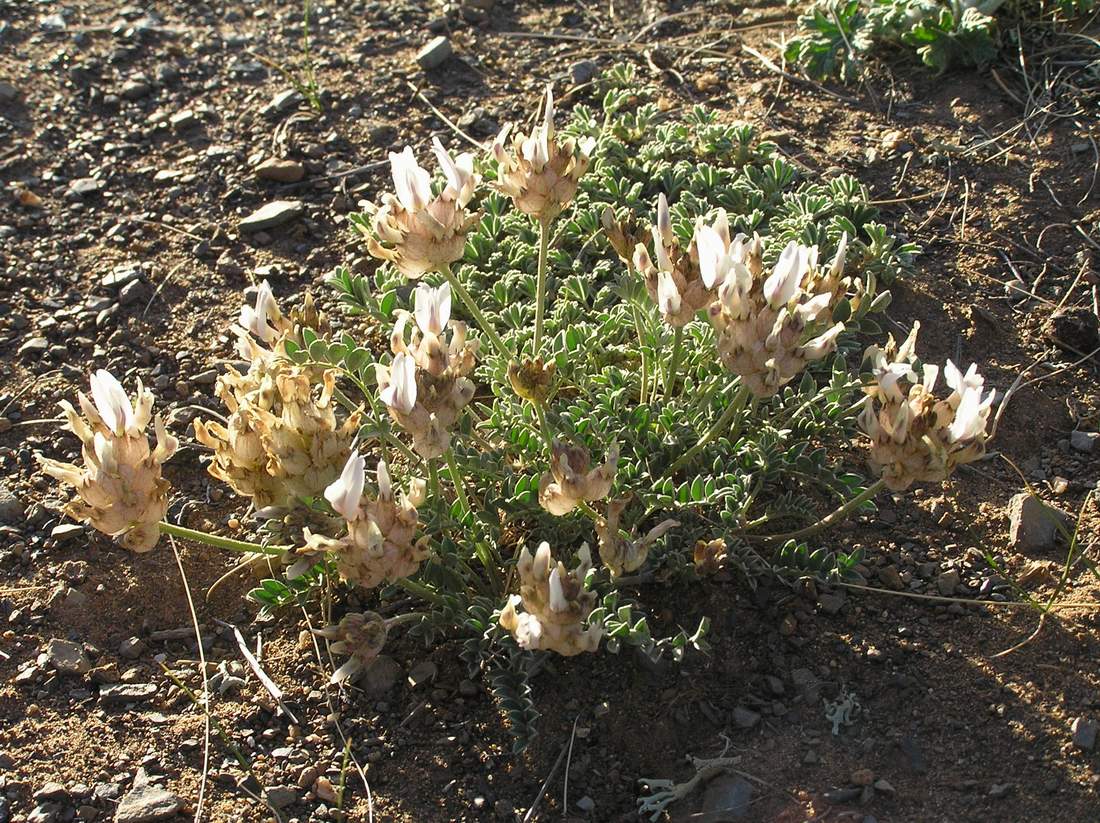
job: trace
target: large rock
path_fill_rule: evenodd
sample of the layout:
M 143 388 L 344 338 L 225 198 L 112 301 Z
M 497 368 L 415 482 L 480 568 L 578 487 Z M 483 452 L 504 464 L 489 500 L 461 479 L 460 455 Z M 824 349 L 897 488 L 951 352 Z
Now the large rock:
M 1034 495 L 1025 492 L 1012 497 L 1009 506 L 1009 539 L 1012 546 L 1022 552 L 1040 551 L 1052 548 L 1055 544 L 1060 529 L 1072 530 L 1072 520 L 1065 512 L 1047 505 Z
M 82 675 L 91 670 L 91 665 L 80 644 L 61 639 L 53 639 L 48 642 L 45 651 L 47 661 L 59 674 L 68 675 Z
M 704 794 L 701 815 L 691 818 L 702 823 L 725 823 L 742 820 L 748 813 L 753 793 L 753 787 L 743 778 L 737 776 L 719 775 L 708 783 Z

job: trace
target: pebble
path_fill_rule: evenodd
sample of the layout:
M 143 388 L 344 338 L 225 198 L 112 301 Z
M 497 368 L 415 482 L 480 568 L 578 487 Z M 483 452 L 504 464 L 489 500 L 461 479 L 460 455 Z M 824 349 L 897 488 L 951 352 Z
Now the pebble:
M 416 62 L 426 71 L 436 68 L 453 55 L 453 48 L 450 41 L 446 36 L 441 35 L 434 38 L 419 51 L 416 56 Z
M 4 484 L 0 482 L 0 523 L 11 525 L 20 525 L 26 521 L 26 510 L 17 496 Z
M 899 591 L 904 589 L 905 585 L 896 566 L 890 564 L 878 570 L 878 578 L 886 587 Z
M 1092 751 L 1096 745 L 1098 730 L 1098 723 L 1093 720 L 1087 719 L 1083 717 L 1074 718 L 1071 728 L 1072 736 L 1072 743 L 1076 748 L 1087 751 Z
M 398 681 L 402 674 L 402 670 L 399 664 L 389 656 L 380 654 L 360 678 L 363 688 L 372 695 L 382 695 L 389 692 Z
M 1057 538 L 1059 525 L 1072 529 L 1070 517 L 1060 510 L 1046 504 L 1030 493 L 1025 492 L 1015 495 L 1011 500 L 1009 506 L 1009 540 L 1014 548 L 1024 552 L 1045 550 L 1053 547 Z
M 53 639 L 48 642 L 45 650 L 46 662 L 54 668 L 59 674 L 68 675 L 83 675 L 92 669 L 91 665 L 80 644 L 61 639 Z
M 60 801 L 68 799 L 69 793 L 65 786 L 53 781 L 47 783 L 33 794 L 33 798 L 36 802 L 55 801 Z
M 412 667 L 408 674 L 408 681 L 410 686 L 415 689 L 428 684 L 434 680 L 438 673 L 438 668 L 432 661 L 421 661 Z
M 599 71 L 598 65 L 592 60 L 586 59 L 575 62 L 570 68 L 570 74 L 572 81 L 576 86 L 590 81 L 595 78 Z
M 271 158 L 256 167 L 255 173 L 259 178 L 282 183 L 293 183 L 301 181 L 305 175 L 305 168 L 301 163 L 290 159 Z
M 936 579 L 936 586 L 941 596 L 949 597 L 954 595 L 961 581 L 959 570 L 952 569 L 939 574 Z
M 264 114 L 277 114 L 298 106 L 304 101 L 304 97 L 295 89 L 286 89 L 275 94 L 272 99 L 264 110 Z
M 20 347 L 17 352 L 20 357 L 37 358 L 46 352 L 49 347 L 49 342 L 47 338 L 43 337 L 35 337 L 26 340 Z
M 591 814 L 595 809 L 596 805 L 594 800 L 590 796 L 586 795 L 580 798 L 576 803 L 577 808 L 587 814 Z
M 741 776 L 718 775 L 707 784 L 702 803 L 701 818 L 716 823 L 720 821 L 735 821 L 744 818 L 748 812 L 752 801 L 753 786 Z
M 142 702 L 151 698 L 156 694 L 157 686 L 151 683 L 124 683 L 105 685 L 100 687 L 100 702 L 106 705 L 122 705 L 127 703 Z
M 17 88 L 9 82 L 5 81 L 0 81 L 0 102 L 12 102 L 17 99 L 19 93 Z
M 302 201 L 291 201 L 279 200 L 268 203 L 241 220 L 239 227 L 241 232 L 255 232 L 280 226 L 300 217 L 304 211 L 304 205 Z
M 288 786 L 275 786 L 266 788 L 264 794 L 269 803 L 276 809 L 281 809 L 298 802 L 298 792 L 296 788 Z
M 151 784 L 143 769 L 139 769 L 134 781 L 134 788 L 124 796 L 117 807 L 115 819 L 116 823 L 149 823 L 173 817 L 184 803 L 180 798 L 162 788 Z
M 760 714 L 746 707 L 738 706 L 733 711 L 733 720 L 738 727 L 746 730 L 754 727 L 760 720 Z
M 1075 430 L 1070 435 L 1070 444 L 1072 448 L 1086 454 L 1092 454 L 1100 437 L 1100 433 Z
M 131 282 L 140 278 L 143 272 L 143 268 L 141 264 L 136 262 L 129 262 L 116 265 L 111 272 L 101 278 L 100 283 L 101 287 L 108 289 L 119 289 Z
M 122 658 L 131 660 L 136 659 L 144 652 L 146 647 L 144 642 L 136 636 L 132 636 L 121 643 L 119 649 L 119 654 Z
M 188 108 L 177 112 L 169 118 L 169 122 L 172 127 L 177 130 L 184 130 L 195 126 L 198 122 L 197 115 L 193 109 Z
M 869 769 L 859 769 L 853 772 L 850 777 L 850 782 L 857 786 L 868 786 L 873 784 L 874 780 L 874 773 Z

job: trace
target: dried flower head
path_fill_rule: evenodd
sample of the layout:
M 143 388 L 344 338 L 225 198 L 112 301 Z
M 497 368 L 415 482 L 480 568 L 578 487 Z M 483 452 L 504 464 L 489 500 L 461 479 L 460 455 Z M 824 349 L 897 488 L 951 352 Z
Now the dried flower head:
M 560 142 L 555 135 L 553 117 L 554 112 L 552 90 L 548 87 L 546 91 L 543 121 L 528 137 L 518 131 L 512 138 L 511 153 L 506 150 L 505 145 L 511 128 L 510 124 L 502 128 L 491 149 L 499 165 L 497 189 L 512 199 L 518 209 L 545 224 L 555 219 L 574 197 L 580 178 L 588 168 L 595 141 L 590 138 L 578 142 L 573 137 Z
M 302 332 L 305 327 L 319 332 L 327 328 L 327 317 L 316 308 L 311 292 L 306 291 L 302 309 L 291 311 L 288 317 L 282 313 L 268 281 L 264 280 L 258 286 L 245 290 L 255 292 L 252 301 L 243 304 L 236 325 L 230 329 L 238 337 L 238 353 L 245 359 L 251 361 L 261 357 L 285 356 L 285 344 L 288 339 L 302 346 Z
M 532 360 L 526 359 L 521 362 L 513 361 L 509 363 L 507 374 L 510 384 L 517 395 L 524 399 L 537 404 L 545 403 L 551 392 L 556 371 L 556 363 L 552 361 L 544 365 L 542 357 L 537 357 Z
M 827 276 L 818 271 L 818 248 L 799 245 L 793 241 L 784 248 L 769 277 L 763 279 L 763 246 L 758 236 L 751 241 L 741 234 L 729 242 L 706 231 L 697 235 L 700 263 L 705 279 L 719 284 L 719 300 L 710 307 L 710 318 L 718 334 L 717 346 L 724 367 L 741 377 L 748 389 L 757 397 L 769 397 L 800 373 L 808 362 L 819 360 L 836 348 L 836 340 L 844 328 L 842 322 L 826 327 L 839 294 L 847 238 L 843 238 Z
M 346 614 L 337 625 L 323 628 L 315 631 L 317 635 L 335 641 L 328 646 L 333 653 L 344 655 L 349 655 L 349 659 L 335 670 L 329 681 L 335 685 L 354 678 L 373 663 L 383 648 L 388 634 L 388 628 L 385 620 L 375 612 L 367 611 L 361 613 L 353 612 Z
M 680 525 L 679 521 L 672 519 L 666 519 L 654 527 L 642 538 L 636 540 L 631 533 L 624 532 L 620 527 L 620 519 L 629 499 L 623 498 L 609 502 L 607 517 L 598 519 L 596 523 L 596 530 L 599 542 L 599 556 L 601 561 L 608 569 L 613 578 L 638 569 L 645 563 L 650 547 L 661 537 L 670 530 Z
M 241 326 L 237 328 L 241 352 L 252 360 L 248 371 L 243 375 L 231 366 L 217 380 L 215 392 L 230 412 L 225 424 L 195 420 L 195 437 L 214 451 L 208 472 L 229 485 L 238 493 L 252 498 L 257 508 L 288 505 L 301 498 L 317 497 L 339 472 L 348 456 L 361 416 L 356 411 L 341 424 L 337 422 L 333 401 L 336 370 L 296 365 L 286 359 L 283 343 L 298 328 L 293 321 L 283 322 L 273 299 L 267 300 L 261 286 L 255 306 L 242 309 Z M 251 335 L 273 347 L 262 346 Z
M 715 279 L 710 270 L 700 269 L 699 233 L 704 227 L 717 236 L 725 238 L 725 245 L 729 247 L 729 226 L 724 210 L 720 210 L 713 227 L 705 227 L 701 220 L 697 224 L 695 237 L 686 250 L 681 247 L 679 238 L 673 232 L 667 199 L 662 192 L 657 202 L 657 224 L 651 229 L 656 263 L 651 257 L 644 243 L 640 243 L 635 247 L 633 260 L 635 268 L 642 275 L 648 292 L 656 304 L 663 319 L 673 327 L 686 326 L 699 312 L 709 308 L 716 298 Z
M 634 252 L 638 244 L 645 244 L 650 236 L 650 231 L 641 225 L 633 211 L 629 211 L 624 219 L 619 220 L 611 206 L 605 206 L 601 213 L 601 222 L 605 235 L 613 249 L 623 262 L 632 265 Z
M 449 283 L 434 289 L 421 283 L 415 294 L 414 316 L 415 322 L 409 342 L 404 341 L 410 315 L 401 312 L 391 335 L 391 348 L 395 355 L 391 366 L 378 365 L 376 369 L 381 399 L 396 422 L 412 436 L 414 448 L 427 460 L 442 455 L 450 447 L 450 431 L 463 409 L 473 397 L 474 385 L 468 376 L 474 370 L 478 341 L 467 340 L 465 323 L 450 323 L 451 291 Z M 448 324 L 451 328 L 449 341 L 445 338 Z
M 554 515 L 561 516 L 573 510 L 581 501 L 590 502 L 600 500 L 608 495 L 614 481 L 619 454 L 618 445 L 613 445 L 608 450 L 603 464 L 593 467 L 590 452 L 582 446 L 567 444 L 556 438 L 552 443 L 550 471 L 542 474 L 539 483 L 539 502 L 544 509 Z
M 467 233 L 478 218 L 466 209 L 480 180 L 474 171 L 472 154 L 464 153 L 452 158 L 437 138 L 433 138 L 433 151 L 447 181 L 440 194 L 433 197 L 429 172 L 419 166 L 411 147 L 406 147 L 402 153 L 389 153 L 395 194 L 384 193 L 382 206 L 375 210 L 372 221 L 372 236 L 368 238 L 368 251 L 375 257 L 392 262 L 405 276 L 414 279 L 462 258 Z
M 597 594 L 585 588 L 585 575 L 592 566 L 588 544 L 583 544 L 577 554 L 578 564 L 571 572 L 560 561 L 553 565 L 549 544 L 543 541 L 533 557 L 526 547 L 522 550 L 517 567 L 520 583 L 520 594 L 511 596 L 500 616 L 500 625 L 512 634 L 521 648 L 533 650 L 550 650 L 566 656 L 597 650 L 602 633 L 602 626 L 594 625 L 584 628 L 584 622 L 595 606 Z M 516 607 L 522 604 L 524 611 L 518 613 Z
M 716 574 L 725 562 L 727 554 L 727 547 L 724 538 L 717 538 L 709 541 L 698 540 L 693 551 L 693 561 L 696 572 L 702 576 Z
M 387 465 L 384 461 L 379 462 L 377 472 L 378 496 L 373 499 L 363 494 L 365 483 L 365 460 L 359 453 L 353 453 L 348 459 L 339 477 L 325 489 L 324 495 L 332 507 L 346 522 L 347 534 L 337 539 L 312 533 L 307 536 L 305 553 L 328 551 L 335 555 L 337 569 L 342 579 L 352 584 L 370 588 L 415 574 L 428 554 L 427 543 L 415 539 L 418 522 L 417 507 L 424 502 L 426 486 L 422 480 L 412 480 L 408 493 L 395 496 Z
M 973 363 L 964 374 L 948 359 L 943 369 L 944 380 L 952 391 L 948 398 L 938 399 L 933 393 L 940 371 L 937 366 L 924 364 L 920 375 L 914 370 L 916 338 L 920 325 L 916 322 L 906 341 L 898 348 L 891 335 L 884 350 L 875 345 L 868 348 L 864 359 L 870 361 L 874 382 L 865 388 L 867 395 L 859 423 L 871 440 L 870 464 L 891 490 L 900 491 L 919 481 L 934 482 L 945 480 L 957 465 L 977 460 L 985 453 L 986 428 L 995 393 L 991 391 L 983 398 L 984 380 Z
M 170 485 L 162 475 L 162 464 L 174 454 L 179 442 L 166 431 L 159 413 L 154 420 L 156 446 L 151 451 L 145 431 L 151 418 L 154 396 L 138 381 L 133 405 L 118 381 L 107 371 L 99 370 L 90 377 L 92 400 L 82 392 L 77 395 L 84 418 L 65 400 L 60 404 L 67 419 L 67 428 L 81 440 L 83 466 L 60 462 L 35 454 L 45 473 L 75 488 L 78 496 L 64 507 L 66 514 L 118 539 L 125 548 L 141 553 L 153 549 L 159 540 L 159 524 L 167 510 Z

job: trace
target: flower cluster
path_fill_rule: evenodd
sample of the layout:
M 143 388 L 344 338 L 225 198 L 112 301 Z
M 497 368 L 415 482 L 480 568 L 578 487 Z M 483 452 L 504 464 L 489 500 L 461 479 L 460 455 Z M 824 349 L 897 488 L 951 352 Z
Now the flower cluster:
M 871 440 L 869 463 L 890 489 L 900 492 L 916 482 L 942 482 L 958 465 L 976 460 L 985 453 L 986 428 L 995 393 L 991 391 L 983 397 L 984 380 L 973 363 L 964 374 L 949 359 L 942 370 L 945 381 L 952 392 L 948 397 L 939 400 L 933 392 L 941 369 L 925 363 L 919 375 L 914 367 L 916 361 L 915 346 L 920 323 L 916 323 L 905 341 L 899 348 L 891 335 L 885 348 L 869 346 L 864 358 L 870 362 L 874 380 L 867 388 L 860 425 Z
M 674 327 L 682 327 L 692 321 L 697 313 L 710 307 L 716 298 L 714 268 L 703 271 L 700 267 L 698 244 L 702 223 L 697 224 L 695 237 L 686 250 L 681 247 L 679 239 L 673 232 L 667 199 L 663 193 L 659 195 L 657 207 L 657 223 L 652 229 L 655 264 L 644 243 L 637 243 L 633 255 L 633 264 L 642 277 L 651 299 L 655 302 L 664 321 Z M 721 230 L 727 238 L 729 230 L 725 212 L 721 211 L 715 223 L 714 230 Z M 608 234 L 614 245 L 624 243 L 623 228 L 616 234 Z
M 606 518 L 599 518 L 595 524 L 599 542 L 599 556 L 601 561 L 608 569 L 613 579 L 625 573 L 635 571 L 643 565 L 648 557 L 650 546 L 668 531 L 680 525 L 679 520 L 667 519 L 655 526 L 639 540 L 620 530 L 620 521 L 622 513 L 628 502 L 628 497 L 609 502 Z
M 36 458 L 46 473 L 60 481 L 75 487 L 77 495 L 64 509 L 69 516 L 88 523 L 99 531 L 117 538 L 124 547 L 138 553 L 153 550 L 159 539 L 159 523 L 167 512 L 170 484 L 162 476 L 162 465 L 177 449 L 177 440 L 168 434 L 159 415 L 155 419 L 156 446 L 151 451 L 145 431 L 151 418 L 154 396 L 138 381 L 133 405 L 118 381 L 108 371 L 100 370 L 91 376 L 91 401 L 82 391 L 78 396 L 83 418 L 69 402 L 61 401 L 68 427 L 82 442 L 83 467 L 50 459 L 37 453 Z
M 559 561 L 554 566 L 548 542 L 542 542 L 533 557 L 526 547 L 522 550 L 517 566 L 520 583 L 520 595 L 511 595 L 500 616 L 500 625 L 512 634 L 521 648 L 532 650 L 549 650 L 567 656 L 596 651 L 603 631 L 599 625 L 584 627 L 584 622 L 595 606 L 597 594 L 585 588 L 585 577 L 592 564 L 588 544 L 583 544 L 577 554 L 578 564 L 571 572 Z M 524 611 L 518 613 L 516 607 L 522 604 Z
M 758 235 L 750 241 L 743 235 L 730 239 L 725 215 L 721 213 L 713 226 L 698 225 L 695 238 L 703 281 L 718 285 L 718 299 L 708 311 L 718 336 L 717 347 L 724 367 L 741 377 L 746 387 L 757 397 L 768 398 L 800 373 L 807 364 L 833 351 L 844 324 L 837 322 L 826 328 L 843 285 L 842 275 L 848 238 L 843 237 L 827 273 L 818 269 L 818 247 L 806 247 L 791 241 L 781 253 L 769 276 L 763 277 L 763 244 Z
M 551 223 L 574 197 L 580 178 L 588 168 L 595 143 L 590 137 L 578 143 L 573 137 L 560 142 L 556 138 L 553 120 L 554 111 L 552 90 L 547 87 L 542 123 L 534 129 L 529 137 L 519 132 L 513 136 L 510 154 L 505 147 L 511 125 L 506 125 L 494 141 L 492 151 L 499 165 L 497 189 L 512 199 L 518 209 L 544 224 Z
M 197 440 L 214 450 L 208 473 L 231 486 L 238 493 L 252 498 L 257 508 L 288 505 L 296 499 L 316 497 L 333 480 L 346 460 L 360 420 L 359 412 L 351 413 L 341 425 L 337 422 L 333 402 L 337 371 L 296 365 L 285 357 L 284 343 L 297 327 L 282 316 L 265 283 L 260 287 L 255 306 L 246 306 L 241 312 L 241 326 L 234 328 L 242 355 L 250 358 L 250 367 L 244 375 L 231 366 L 217 380 L 215 392 L 230 412 L 225 424 L 198 420 L 193 424 Z M 271 348 L 258 345 L 252 334 Z
M 478 343 L 467 339 L 465 323 L 452 322 L 449 342 L 445 338 L 451 307 L 451 286 L 446 283 L 436 289 L 420 283 L 415 292 L 414 314 L 415 324 L 409 342 L 404 341 L 409 318 L 408 312 L 401 313 L 391 335 L 391 348 L 395 356 L 390 366 L 378 365 L 376 369 L 381 399 L 396 422 L 412 436 L 414 448 L 424 459 L 432 459 L 445 453 L 450 447 L 451 431 L 462 410 L 473 397 L 474 385 L 468 376 L 474 369 Z
M 388 628 L 385 620 L 374 611 L 347 613 L 337 625 L 314 631 L 319 636 L 333 640 L 329 647 L 335 654 L 350 655 L 349 659 L 334 671 L 329 682 L 336 684 L 352 679 L 371 665 L 383 648 L 388 635 Z
M 368 250 L 375 257 L 392 262 L 405 276 L 414 279 L 461 259 L 467 233 L 478 219 L 466 209 L 480 180 L 474 171 L 472 154 L 464 153 L 452 158 L 438 139 L 433 138 L 433 151 L 446 178 L 446 184 L 440 194 L 433 196 L 429 172 L 419 166 L 411 147 L 406 147 L 402 153 L 389 153 L 395 194 L 386 193 L 383 197 L 383 205 L 375 210 L 372 221 L 372 236 L 368 238 Z
M 383 460 L 379 462 L 377 470 L 378 497 L 373 500 L 363 494 L 365 482 L 365 460 L 359 453 L 353 453 L 348 459 L 339 477 L 325 489 L 324 495 L 332 507 L 346 522 L 347 531 L 344 537 L 337 539 L 318 534 L 307 534 L 305 554 L 327 551 L 334 553 L 339 576 L 351 584 L 369 588 L 414 575 L 428 554 L 426 542 L 415 539 L 418 522 L 417 508 L 425 501 L 425 483 L 417 478 L 411 481 L 408 493 L 395 497 L 387 465 Z
M 609 494 L 614 480 L 619 454 L 618 445 L 613 445 L 608 451 L 603 464 L 592 468 L 590 452 L 582 446 L 570 445 L 556 439 L 551 444 L 550 472 L 544 472 L 539 481 L 539 502 L 544 509 L 554 515 L 561 516 L 573 510 L 582 502 L 587 503 L 602 499 Z

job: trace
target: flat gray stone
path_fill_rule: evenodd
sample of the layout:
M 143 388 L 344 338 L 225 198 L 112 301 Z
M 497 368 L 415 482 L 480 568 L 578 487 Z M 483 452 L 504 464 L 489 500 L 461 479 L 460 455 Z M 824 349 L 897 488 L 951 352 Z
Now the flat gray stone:
M 26 510 L 19 498 L 5 485 L 0 482 L 0 523 L 8 525 L 20 525 L 26 521 Z
M 296 107 L 304 101 L 303 95 L 296 90 L 292 88 L 276 93 L 265 109 L 265 113 L 280 113 Z
M 255 171 L 258 178 L 284 183 L 293 183 L 301 181 L 305 175 L 305 169 L 302 164 L 292 159 L 276 158 L 270 158 L 257 166 Z
M 264 793 L 267 800 L 274 808 L 281 809 L 293 804 L 299 800 L 297 789 L 289 786 L 275 786 L 266 788 Z
M 708 782 L 703 798 L 701 814 L 697 819 L 701 823 L 725 823 L 742 820 L 749 810 L 754 788 L 749 782 L 738 776 L 720 775 Z
M 304 205 L 302 201 L 288 201 L 280 200 L 268 203 L 241 220 L 239 227 L 242 232 L 255 232 L 281 226 L 301 216 L 304 211 Z
M 733 719 L 736 725 L 742 729 L 751 729 L 759 723 L 760 719 L 760 714 L 752 710 L 745 707 L 737 706 L 733 711 Z
M 82 675 L 91 670 L 91 665 L 80 644 L 61 639 L 52 639 L 47 644 L 45 652 L 49 664 L 59 673 L 65 675 Z
M 149 784 L 142 774 L 140 780 L 135 778 L 135 786 L 120 802 L 117 808 L 115 819 L 116 823 L 148 823 L 173 817 L 183 805 L 183 800 L 163 788 Z
M 20 347 L 17 353 L 21 356 L 36 357 L 47 351 L 49 347 L 49 342 L 47 338 L 43 337 L 34 337 L 26 340 Z
M 101 686 L 100 691 L 100 702 L 105 705 L 123 705 L 128 703 L 143 702 L 153 697 L 157 691 L 157 685 L 150 683 L 120 683 Z
M 1070 433 L 1070 444 L 1073 449 L 1086 454 L 1090 454 L 1094 452 L 1098 441 L 1100 441 L 1100 433 L 1079 431 L 1076 430 Z
M 116 265 L 111 272 L 101 278 L 100 284 L 103 288 L 112 289 L 119 289 L 141 277 L 143 269 L 140 263 L 134 262 L 129 262 Z
M 1024 492 L 1013 497 L 1009 505 L 1009 515 L 1010 519 L 1009 539 L 1014 549 L 1024 552 L 1038 551 L 1054 548 L 1060 528 L 1072 529 L 1072 522 L 1067 514 L 1044 503 L 1032 494 Z
M 453 55 L 453 48 L 448 38 L 442 35 L 434 38 L 419 51 L 416 57 L 416 62 L 426 71 L 436 68 Z

